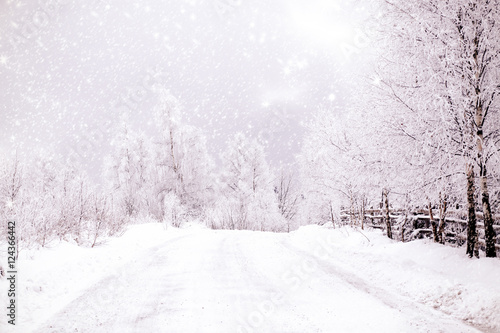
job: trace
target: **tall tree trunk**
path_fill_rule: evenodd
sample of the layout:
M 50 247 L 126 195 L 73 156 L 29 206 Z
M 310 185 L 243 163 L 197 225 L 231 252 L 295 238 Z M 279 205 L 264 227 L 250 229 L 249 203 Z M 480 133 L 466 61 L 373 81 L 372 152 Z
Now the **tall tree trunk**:
M 335 222 L 334 215 L 333 206 L 331 202 L 329 203 L 330 213 L 330 217 L 332 224 L 333 228 L 335 228 Z
M 385 189 L 383 191 L 383 196 L 385 196 L 384 205 L 385 203 L 385 214 L 386 214 L 385 218 L 387 233 L 388 238 L 392 239 L 393 238 L 392 233 L 390 216 L 389 205 L 388 195 L 388 191 L 389 190 Z
M 360 215 L 361 223 L 361 229 L 364 230 L 364 222 L 365 218 L 366 202 L 365 198 L 362 195 L 361 202 L 361 217 Z
M 355 215 L 355 211 L 353 195 L 354 194 L 350 193 L 350 226 L 353 226 L 354 224 Z
M 428 207 L 429 212 L 429 216 L 432 228 L 434 242 L 438 242 L 438 233 L 436 221 L 434 219 L 431 202 L 429 200 L 428 206 L 429 204 L 429 209 Z
M 484 137 L 483 128 L 487 112 L 484 112 L 484 103 L 481 86 L 485 75 L 484 64 L 484 52 L 482 58 L 480 55 L 480 42 L 481 38 L 480 34 L 483 30 L 476 30 L 476 35 L 473 41 L 474 45 L 474 50 L 473 54 L 474 62 L 475 74 L 474 90 L 476 98 L 475 103 L 475 113 L 476 143 L 477 155 L 480 169 L 479 173 L 482 208 L 483 213 L 485 233 L 486 253 L 486 257 L 496 257 L 496 251 L 495 247 L 496 241 L 496 235 L 493 226 L 493 221 L 489 199 L 489 194 L 487 186 L 487 181 L 486 160 L 484 156 Z
M 444 244 L 445 242 L 444 233 L 445 221 L 447 210 L 447 195 L 441 196 L 441 192 L 439 195 L 440 205 L 440 217 L 438 233 L 439 243 Z
M 481 197 L 483 214 L 485 233 L 486 253 L 486 257 L 496 257 L 496 247 L 495 249 L 496 241 L 496 235 L 495 231 L 493 227 L 493 219 L 489 199 L 489 194 L 487 186 L 486 170 L 484 166 L 483 166 L 480 177 L 480 181 Z
M 486 162 L 484 156 L 483 144 L 484 140 L 483 131 L 483 127 L 484 119 L 482 101 L 478 95 L 476 105 L 475 124 L 477 128 L 476 137 L 477 137 L 476 142 L 477 156 L 480 170 L 479 175 L 481 196 L 481 200 L 483 215 L 483 219 L 485 231 L 486 257 L 496 257 L 496 250 L 495 246 L 496 242 L 496 234 L 493 228 L 493 219 L 489 199 L 489 193 L 487 185 L 487 177 Z M 480 92 L 476 90 L 478 94 Z
M 468 213 L 467 236 L 467 248 L 466 253 L 471 257 L 475 256 L 479 257 L 477 246 L 478 248 L 477 241 L 476 218 L 475 209 L 475 205 L 474 194 L 475 190 L 474 183 L 474 169 L 473 165 L 469 164 L 467 166 L 467 193 Z

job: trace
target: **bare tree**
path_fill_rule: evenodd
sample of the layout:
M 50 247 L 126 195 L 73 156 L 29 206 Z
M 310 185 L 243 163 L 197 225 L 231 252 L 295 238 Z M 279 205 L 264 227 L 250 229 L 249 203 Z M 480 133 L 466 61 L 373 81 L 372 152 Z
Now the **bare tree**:
M 297 214 L 298 210 L 298 203 L 300 198 L 300 194 L 297 191 L 294 186 L 294 181 L 293 174 L 287 174 L 283 171 L 281 171 L 278 181 L 278 183 L 275 188 L 275 192 L 277 196 L 278 202 L 278 206 L 282 216 L 286 219 L 287 223 L 287 232 L 290 232 L 291 223 Z

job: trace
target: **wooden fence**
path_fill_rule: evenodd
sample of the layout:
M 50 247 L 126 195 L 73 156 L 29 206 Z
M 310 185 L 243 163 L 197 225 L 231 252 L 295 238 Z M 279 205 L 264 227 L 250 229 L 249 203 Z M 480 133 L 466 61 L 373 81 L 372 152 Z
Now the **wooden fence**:
M 433 236 L 430 217 L 427 210 L 422 210 L 407 214 L 401 210 L 391 210 L 389 215 L 391 220 L 393 238 L 399 240 L 405 241 L 424 238 L 432 238 Z M 444 233 L 445 243 L 448 243 L 460 246 L 466 242 L 467 222 L 467 214 L 461 211 L 450 211 L 446 213 Z M 370 209 L 365 212 L 364 226 L 385 230 L 386 226 L 385 221 L 385 211 L 380 209 Z M 484 225 L 482 221 L 483 216 L 482 212 L 476 212 L 477 222 L 478 241 L 480 246 L 484 249 L 485 245 L 484 236 Z M 359 214 L 352 214 L 347 210 L 343 210 L 340 215 L 341 223 L 346 224 L 353 223 L 353 221 L 359 220 Z M 500 215 L 496 214 L 494 219 L 495 223 L 493 227 L 497 235 L 496 249 L 500 249 Z M 434 222 L 439 223 L 440 218 L 439 214 L 434 216 Z

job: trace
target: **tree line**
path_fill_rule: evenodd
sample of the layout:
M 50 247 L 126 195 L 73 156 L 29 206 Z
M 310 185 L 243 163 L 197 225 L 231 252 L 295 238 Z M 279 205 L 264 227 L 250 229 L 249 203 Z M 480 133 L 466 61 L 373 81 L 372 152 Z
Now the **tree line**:
M 214 229 L 242 229 L 266 231 L 290 231 L 297 222 L 298 188 L 288 173 L 271 169 L 267 162 L 263 146 L 256 140 L 239 133 L 229 140 L 218 167 L 208 152 L 206 137 L 200 129 L 186 124 L 182 121 L 182 104 L 164 88 L 158 88 L 155 110 L 156 134 L 147 136 L 134 130 L 126 118 L 118 119 L 111 143 L 111 153 L 105 158 L 103 174 L 104 184 L 99 184 L 69 158 L 43 151 L 33 156 L 23 157 L 19 155 L 5 156 L 0 160 L 0 215 L 3 221 L 16 220 L 19 249 L 44 246 L 56 239 L 71 241 L 83 246 L 94 246 L 103 237 L 120 233 L 126 224 L 138 221 L 156 221 L 178 227 L 184 222 L 197 220 Z M 6 236 L 6 224 L 2 223 L 1 235 Z
M 439 210 L 442 218 L 439 224 L 433 220 L 434 241 L 442 241 L 444 217 L 449 209 L 465 211 L 468 220 L 466 253 L 470 256 L 478 256 L 478 235 L 476 210 L 482 211 L 487 257 L 496 257 L 496 235 L 494 229 L 494 211 L 498 212 L 500 185 L 499 179 L 500 121 L 498 94 L 500 90 L 500 1 L 454 0 L 450 1 L 428 0 L 386 0 L 372 3 L 374 12 L 379 13 L 367 22 L 372 45 L 373 69 L 364 77 L 355 94 L 356 98 L 340 116 L 333 110 L 321 111 L 310 125 L 300 158 L 305 182 L 309 185 L 320 219 L 332 218 L 341 206 L 361 212 L 370 207 L 384 208 L 388 215 L 390 205 L 410 211 L 426 207 L 431 217 L 433 208 Z M 387 217 L 387 235 L 391 237 L 390 218 Z

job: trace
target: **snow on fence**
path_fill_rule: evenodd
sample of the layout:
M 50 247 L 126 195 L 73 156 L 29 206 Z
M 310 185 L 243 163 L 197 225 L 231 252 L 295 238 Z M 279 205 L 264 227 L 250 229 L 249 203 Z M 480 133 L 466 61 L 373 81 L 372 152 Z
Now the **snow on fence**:
M 405 214 L 404 210 L 391 210 L 389 215 L 391 220 L 393 238 L 404 241 L 425 238 L 433 238 L 433 233 L 431 226 L 431 220 L 427 210 L 421 210 Z M 467 222 L 467 214 L 461 211 L 450 211 L 446 213 L 444 234 L 445 242 L 454 245 L 460 246 L 466 242 Z M 386 229 L 385 218 L 385 211 L 382 209 L 368 209 L 364 215 L 364 226 L 381 229 Z M 477 222 L 478 241 L 480 246 L 484 249 L 485 245 L 484 236 L 484 225 L 481 221 L 483 216 L 482 212 L 476 212 Z M 341 223 L 348 224 L 359 220 L 359 214 L 353 214 L 347 210 L 342 210 L 340 216 Z M 493 227 L 497 235 L 500 235 L 500 214 L 495 214 L 494 219 L 495 223 Z M 434 221 L 439 225 L 440 218 L 439 214 L 434 216 Z M 500 249 L 500 237 L 497 237 L 496 249 Z

